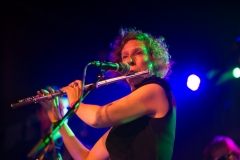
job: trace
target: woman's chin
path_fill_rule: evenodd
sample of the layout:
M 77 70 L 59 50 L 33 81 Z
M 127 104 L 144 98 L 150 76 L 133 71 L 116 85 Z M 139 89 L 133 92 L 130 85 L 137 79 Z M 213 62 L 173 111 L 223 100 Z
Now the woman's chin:
M 139 84 L 144 78 L 142 77 L 135 77 L 137 78 L 133 78 L 127 79 L 128 84 L 133 85 L 131 86 Z

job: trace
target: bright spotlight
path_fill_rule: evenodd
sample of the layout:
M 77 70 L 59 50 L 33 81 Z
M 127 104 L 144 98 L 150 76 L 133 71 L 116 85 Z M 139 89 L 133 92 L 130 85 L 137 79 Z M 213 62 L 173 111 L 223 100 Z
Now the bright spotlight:
M 233 69 L 233 75 L 235 78 L 239 78 L 240 76 L 240 69 L 237 67 Z
M 62 97 L 61 100 L 63 107 L 65 107 L 65 108 L 69 107 L 68 99 L 66 97 Z
M 196 91 L 199 87 L 200 83 L 200 78 L 194 74 L 193 74 L 189 76 L 187 80 L 187 84 L 188 88 L 192 90 L 192 91 Z

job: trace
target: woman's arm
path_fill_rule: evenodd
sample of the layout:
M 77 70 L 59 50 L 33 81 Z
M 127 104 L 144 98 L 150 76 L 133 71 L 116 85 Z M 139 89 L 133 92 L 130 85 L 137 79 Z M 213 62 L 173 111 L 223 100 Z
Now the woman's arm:
M 106 149 L 105 143 L 107 135 L 108 135 L 109 131 L 106 132 L 96 143 L 91 150 L 89 150 L 76 138 L 74 134 L 68 126 L 69 125 L 65 124 L 59 129 L 60 134 L 62 135 L 63 141 L 67 149 L 73 158 L 75 160 L 104 160 L 109 158 L 109 155 Z
M 107 137 L 109 131 L 104 134 L 98 141 L 91 150 L 89 150 L 77 139 L 72 131 L 67 124 L 68 123 L 64 123 L 63 126 L 60 127 L 59 132 L 61 135 L 64 143 L 67 149 L 71 155 L 75 160 L 93 160 L 91 159 L 98 160 L 104 160 L 109 158 L 109 156 L 105 146 L 106 137 Z M 58 101 L 58 97 L 50 101 L 48 100 L 41 101 L 40 103 L 43 107 L 47 109 L 48 116 L 52 123 L 56 122 L 61 119 L 62 115 L 62 106 L 61 102 Z M 42 89 L 42 93 L 38 91 L 37 93 L 40 97 L 44 95 L 41 93 L 48 94 L 48 91 Z M 50 92 L 53 92 L 53 89 L 50 88 Z
M 164 117 L 167 112 L 169 108 L 168 100 L 167 99 L 166 94 L 163 88 L 157 84 L 148 84 L 141 87 L 130 94 L 124 97 L 109 104 L 103 106 L 93 105 L 81 103 L 77 109 L 76 114 L 86 123 L 91 126 L 96 128 L 100 128 L 109 127 L 122 124 L 127 123 L 138 118 L 143 116 L 148 115 L 152 117 L 159 118 Z M 72 100 L 68 102 L 72 104 L 74 95 L 78 95 L 75 92 L 77 87 L 72 88 L 71 85 L 62 89 L 67 92 L 68 98 Z M 81 86 L 81 81 L 78 80 L 73 83 L 78 83 L 78 86 Z M 79 98 L 75 98 L 76 101 Z M 81 88 L 78 89 L 81 90 Z

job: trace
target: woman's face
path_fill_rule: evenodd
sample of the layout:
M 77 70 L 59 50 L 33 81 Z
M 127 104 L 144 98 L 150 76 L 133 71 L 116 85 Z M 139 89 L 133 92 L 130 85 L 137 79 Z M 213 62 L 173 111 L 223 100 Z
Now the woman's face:
M 122 62 L 128 63 L 130 66 L 130 72 L 128 73 L 134 73 L 147 70 L 148 68 L 151 72 L 152 68 L 151 57 L 148 53 L 147 48 L 144 43 L 144 42 L 137 40 L 129 40 L 124 46 L 121 52 L 121 56 Z M 127 81 L 130 85 L 131 86 L 135 85 L 141 82 L 141 81 L 145 76 L 137 76 L 139 77 L 128 79 L 127 80 Z
M 230 149 L 226 146 L 221 146 L 221 147 L 217 149 L 212 152 L 212 157 L 214 157 L 214 160 L 218 160 L 219 159 L 225 155 L 229 154 L 230 153 Z M 230 158 L 229 160 L 231 160 Z

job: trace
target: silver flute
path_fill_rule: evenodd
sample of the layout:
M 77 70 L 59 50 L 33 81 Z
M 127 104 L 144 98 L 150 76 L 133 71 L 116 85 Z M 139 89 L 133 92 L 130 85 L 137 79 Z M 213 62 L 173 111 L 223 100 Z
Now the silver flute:
M 53 93 L 50 93 L 44 96 L 39 97 L 38 95 L 22 99 L 17 102 L 19 103 L 15 103 L 11 104 L 11 107 L 15 109 L 16 108 L 30 104 L 34 103 L 38 103 L 40 101 L 46 100 L 50 100 L 54 98 L 54 97 L 61 96 L 67 94 L 63 91 L 58 90 Z M 115 82 L 129 78 L 133 78 L 141 75 L 148 74 L 151 72 L 148 70 L 145 71 L 137 72 L 136 73 L 132 73 L 122 76 L 117 77 L 104 80 L 100 81 L 96 83 L 92 83 L 84 86 L 84 90 L 86 90 L 91 86 L 93 86 L 97 88 L 103 86 L 103 85 L 107 85 Z

